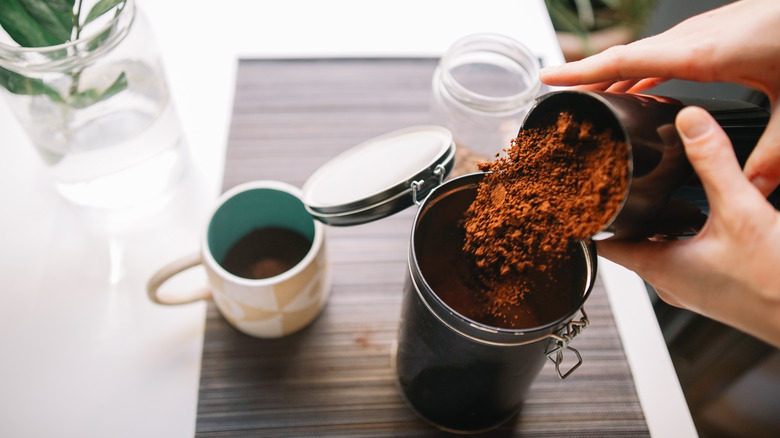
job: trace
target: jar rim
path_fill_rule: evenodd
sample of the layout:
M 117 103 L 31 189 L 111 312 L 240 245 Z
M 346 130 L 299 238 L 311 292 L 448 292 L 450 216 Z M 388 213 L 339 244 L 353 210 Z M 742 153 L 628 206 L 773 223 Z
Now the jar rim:
M 85 58 L 90 58 L 96 54 L 115 47 L 127 34 L 135 18 L 135 0 L 126 0 L 117 10 L 113 16 L 99 27 L 94 28 L 88 35 L 69 41 L 55 45 L 34 47 L 11 45 L 0 41 L 0 66 L 14 70 L 47 71 L 66 68 L 74 61 L 83 63 Z M 112 32 L 107 39 L 99 44 L 92 46 L 96 39 L 106 34 L 108 32 Z M 83 54 L 79 56 L 70 56 L 73 51 Z M 120 27 L 122 19 L 126 21 L 126 26 Z M 23 60 L 19 65 L 15 65 L 15 60 Z M 118 32 L 111 31 L 116 28 Z M 84 49 L 78 50 L 83 45 Z
M 440 81 L 440 85 L 456 100 L 465 105 L 474 109 L 487 112 L 502 112 L 517 109 L 525 106 L 531 102 L 538 92 L 541 86 L 539 78 L 540 64 L 539 59 L 522 43 L 510 37 L 495 33 L 476 33 L 464 37 L 454 42 L 441 58 L 435 76 Z M 459 65 L 458 61 L 468 55 L 478 52 L 493 54 L 508 60 L 528 73 L 533 82 L 528 88 L 513 94 L 502 96 L 490 96 L 473 91 L 464 85 L 452 75 L 451 70 Z

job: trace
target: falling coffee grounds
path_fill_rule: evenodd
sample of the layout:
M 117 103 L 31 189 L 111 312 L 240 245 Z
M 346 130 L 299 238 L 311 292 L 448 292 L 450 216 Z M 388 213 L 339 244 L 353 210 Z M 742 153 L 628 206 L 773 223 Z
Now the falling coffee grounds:
M 605 227 L 620 208 L 628 183 L 628 148 L 624 141 L 615 139 L 609 130 L 596 132 L 591 122 L 574 120 L 570 114 L 562 113 L 553 125 L 521 130 L 510 146 L 492 162 L 479 163 L 480 169 L 488 173 L 479 186 L 477 195 L 465 214 L 463 250 L 472 270 L 472 276 L 484 295 L 482 313 L 490 313 L 511 326 L 506 309 L 522 304 L 525 295 L 545 288 L 544 282 L 553 283 L 576 241 L 590 238 Z

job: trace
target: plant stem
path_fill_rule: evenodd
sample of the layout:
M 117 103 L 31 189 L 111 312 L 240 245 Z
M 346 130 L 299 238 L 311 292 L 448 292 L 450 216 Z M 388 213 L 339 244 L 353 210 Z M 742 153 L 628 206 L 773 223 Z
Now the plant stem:
M 77 0 L 78 4 L 76 10 L 72 15 L 73 25 L 74 23 L 75 34 L 72 38 L 72 41 L 77 41 L 80 37 L 80 35 L 82 28 L 80 21 L 80 16 L 82 8 L 83 0 Z M 78 88 L 80 77 L 82 71 L 81 69 L 71 74 L 71 83 L 69 91 L 69 95 L 74 95 L 78 93 Z M 78 50 L 77 45 L 73 45 L 74 49 Z
M 581 22 L 585 25 L 586 29 L 591 29 L 595 26 L 595 21 L 594 12 L 590 0 L 574 0 L 575 5 L 578 16 Z

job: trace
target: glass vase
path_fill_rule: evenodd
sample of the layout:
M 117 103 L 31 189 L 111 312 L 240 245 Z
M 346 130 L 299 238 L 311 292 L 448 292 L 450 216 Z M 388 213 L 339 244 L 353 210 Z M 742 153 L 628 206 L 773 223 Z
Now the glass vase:
M 0 92 L 39 153 L 58 192 L 76 204 L 99 208 L 121 208 L 133 206 L 168 192 L 180 181 L 186 167 L 186 146 L 178 117 L 170 96 L 156 43 L 145 18 L 133 0 L 120 2 L 66 43 L 41 47 L 22 47 L 0 30 Z

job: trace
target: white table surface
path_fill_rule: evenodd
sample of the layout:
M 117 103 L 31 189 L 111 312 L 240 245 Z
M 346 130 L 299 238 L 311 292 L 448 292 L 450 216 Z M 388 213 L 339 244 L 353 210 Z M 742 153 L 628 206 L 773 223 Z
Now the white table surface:
M 489 0 L 454 2 L 446 0 L 395 0 L 390 2 L 291 0 L 278 1 L 226 0 L 208 3 L 180 0 L 137 0 L 150 20 L 161 49 L 172 92 L 190 146 L 193 170 L 171 203 L 153 213 L 100 214 L 73 207 L 57 195 L 47 181 L 42 163 L 4 102 L 0 103 L 0 376 L 0 437 L 188 437 L 194 435 L 205 312 L 204 302 L 172 308 L 152 304 L 146 297 L 145 283 L 160 265 L 198 249 L 198 238 L 221 184 L 237 64 L 239 57 L 353 56 L 438 56 L 458 37 L 475 32 L 499 32 L 522 40 L 549 65 L 564 62 L 542 0 Z M 600 267 L 651 433 L 656 436 L 695 436 L 695 430 L 641 281 L 636 275 L 602 259 Z M 180 281 L 180 288 L 206 281 L 196 272 Z

